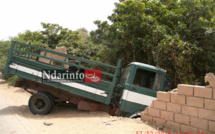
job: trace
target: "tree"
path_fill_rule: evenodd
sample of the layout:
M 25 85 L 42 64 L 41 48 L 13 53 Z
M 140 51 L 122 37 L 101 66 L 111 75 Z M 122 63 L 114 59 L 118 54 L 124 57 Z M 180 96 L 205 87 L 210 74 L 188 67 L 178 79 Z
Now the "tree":
M 11 42 L 9 41 L 0 41 L 0 72 L 2 72 L 3 74 L 5 67 L 6 63 L 9 51 Z
M 18 37 L 14 37 L 10 39 L 13 40 L 29 44 L 34 45 L 39 47 L 48 48 L 49 48 L 49 47 L 46 41 L 45 42 L 45 37 L 41 32 L 37 31 L 32 32 L 29 30 L 25 31 L 24 33 L 20 33 L 19 32 Z
M 109 32 L 108 33 L 109 23 L 108 25 L 107 21 L 102 22 L 99 20 L 97 20 L 93 22 L 95 23 L 93 24 L 97 25 L 98 29 L 94 30 L 96 31 L 91 31 L 90 34 L 91 40 L 92 40 L 94 44 L 100 44 L 105 40 L 109 37 L 108 36 Z
M 215 53 L 207 50 L 214 50 L 215 30 L 215 3 L 210 0 L 205 0 L 201 1 L 197 0 L 186 0 L 176 1 L 172 0 L 168 1 L 162 1 L 162 2 L 155 0 L 150 1 L 146 0 L 121 0 L 121 2 L 115 4 L 116 7 L 112 15 L 108 17 L 112 24 L 103 31 L 99 33 L 100 27 L 92 33 L 97 33 L 97 35 L 91 34 L 92 37 L 101 37 L 96 39 L 101 43 L 102 41 L 105 49 L 98 54 L 103 60 L 113 64 L 119 58 L 123 59 L 123 66 L 131 62 L 136 61 L 151 64 L 166 69 L 173 79 L 173 88 L 179 83 L 191 83 L 195 82 L 197 78 L 203 78 L 206 72 L 214 70 L 214 61 L 212 57 Z M 104 33 L 108 36 L 103 37 Z M 97 23 L 102 25 L 102 22 Z M 103 41 L 98 40 L 103 38 Z
M 80 36 L 79 41 L 83 41 L 81 42 L 85 41 L 88 41 L 90 36 L 89 35 L 87 29 L 83 28 L 81 28 L 77 30 L 78 32 L 78 34 L 79 38 Z
M 55 46 L 64 46 L 69 47 L 77 45 L 77 41 L 80 37 L 78 36 L 78 32 L 76 31 L 69 30 L 68 28 L 64 28 L 61 26 L 57 24 L 45 23 L 41 23 L 42 27 L 43 25 L 44 30 L 40 32 L 45 36 L 45 41 L 48 45 L 49 47 L 53 49 L 57 47 Z

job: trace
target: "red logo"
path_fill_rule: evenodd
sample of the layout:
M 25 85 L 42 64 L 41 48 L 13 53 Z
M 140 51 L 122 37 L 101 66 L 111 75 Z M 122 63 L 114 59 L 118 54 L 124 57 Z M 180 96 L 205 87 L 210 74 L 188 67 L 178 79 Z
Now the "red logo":
M 85 83 L 101 83 L 101 70 L 95 69 L 86 69 L 85 72 Z

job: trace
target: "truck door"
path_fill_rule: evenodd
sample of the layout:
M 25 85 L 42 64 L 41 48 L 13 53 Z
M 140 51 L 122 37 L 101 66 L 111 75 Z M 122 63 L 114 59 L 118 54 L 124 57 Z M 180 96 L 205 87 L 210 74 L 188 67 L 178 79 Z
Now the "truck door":
M 123 108 L 121 107 L 120 109 L 127 112 L 132 113 L 138 111 L 144 110 L 147 106 L 151 105 L 152 101 L 156 99 L 156 92 L 160 90 L 163 78 L 163 75 L 160 73 L 146 69 L 142 68 L 144 67 L 135 66 L 135 70 L 134 68 L 133 73 L 131 76 L 130 82 L 129 86 L 125 87 L 128 89 L 124 89 L 122 98 L 123 104 Z

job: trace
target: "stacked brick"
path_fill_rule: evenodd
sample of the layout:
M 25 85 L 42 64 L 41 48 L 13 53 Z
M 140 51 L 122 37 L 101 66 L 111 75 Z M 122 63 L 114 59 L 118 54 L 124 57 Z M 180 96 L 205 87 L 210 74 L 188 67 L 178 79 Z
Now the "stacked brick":
M 206 86 L 199 86 L 191 85 L 179 84 L 177 89 L 173 92 L 157 92 L 157 100 L 153 101 L 150 107 L 146 108 L 144 112 L 141 113 L 141 118 L 142 120 L 151 122 L 161 126 L 165 126 L 174 129 L 178 131 L 185 132 L 189 131 L 195 133 L 199 131 L 204 132 L 204 134 L 215 134 L 215 76 L 210 73 L 206 75 L 205 80 L 209 82 L 210 86 L 204 87 Z
M 65 57 L 61 56 L 51 53 L 47 52 L 46 57 L 52 58 L 55 59 L 62 61 L 64 61 L 65 59 Z M 63 48 L 60 48 L 53 50 L 60 53 L 67 54 L 67 50 L 64 46 Z M 43 58 L 39 58 L 39 61 L 42 62 L 49 64 L 50 60 L 48 59 Z M 57 65 L 59 64 L 54 61 L 53 62 L 52 60 L 51 65 Z M 69 65 L 64 64 L 64 68 L 67 69 L 69 69 Z M 45 52 L 43 51 L 39 54 L 42 55 L 44 56 Z M 68 59 L 66 59 L 66 63 L 67 61 L 68 63 Z

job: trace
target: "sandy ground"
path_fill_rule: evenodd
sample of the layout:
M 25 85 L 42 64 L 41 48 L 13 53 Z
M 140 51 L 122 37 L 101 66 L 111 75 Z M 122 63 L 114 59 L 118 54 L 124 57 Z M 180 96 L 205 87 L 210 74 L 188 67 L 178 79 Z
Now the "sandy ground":
M 131 119 L 123 117 L 118 117 L 110 116 L 106 113 L 102 112 L 91 112 L 81 111 L 71 107 L 55 106 L 53 110 L 50 114 L 42 116 L 40 115 L 34 115 L 29 111 L 28 106 L 28 100 L 31 95 L 23 89 L 16 87 L 9 87 L 6 81 L 0 80 L 0 94 L 8 104 L 8 107 L 4 108 L 5 109 L 0 109 L 0 111 L 6 113 L 0 116 L 5 116 L 10 113 L 6 112 L 12 108 L 15 112 L 16 116 L 24 123 L 26 129 L 30 130 L 30 133 L 37 134 L 61 134 L 59 133 L 66 134 L 140 134 L 149 131 L 154 131 L 154 133 L 158 132 L 157 127 L 141 121 L 140 118 L 136 119 Z M 53 123 L 50 126 L 44 125 L 44 123 Z

